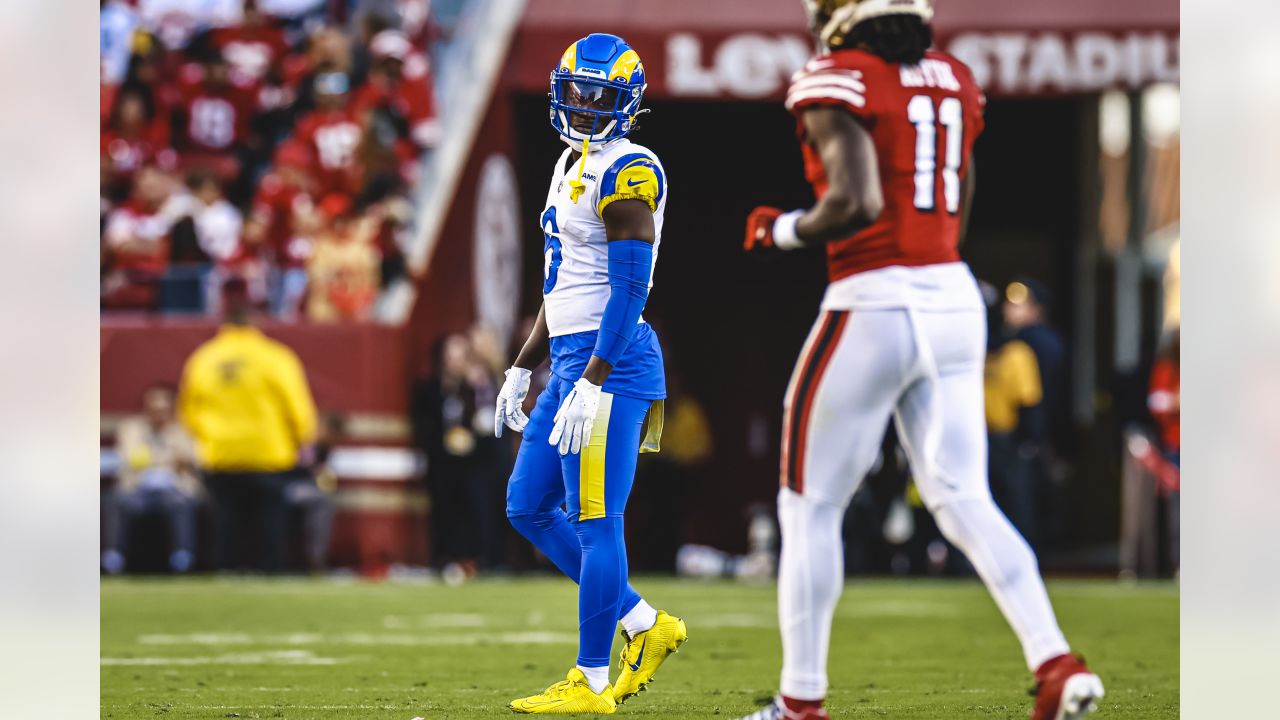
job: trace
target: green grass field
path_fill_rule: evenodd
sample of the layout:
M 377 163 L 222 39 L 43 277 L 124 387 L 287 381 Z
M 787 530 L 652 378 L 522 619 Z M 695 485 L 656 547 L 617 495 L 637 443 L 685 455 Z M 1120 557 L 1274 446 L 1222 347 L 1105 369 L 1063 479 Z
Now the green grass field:
M 534 692 L 563 677 L 576 656 L 575 586 L 558 579 L 493 579 L 454 588 L 441 585 L 290 580 L 199 579 L 102 581 L 102 718 L 502 718 L 509 699 Z M 874 581 L 849 583 L 838 608 L 832 645 L 830 711 L 834 718 L 1026 718 L 1031 681 L 1014 638 L 977 581 Z M 691 641 L 665 665 L 650 690 L 625 705 L 618 714 L 652 718 L 733 718 L 751 711 L 775 691 L 780 659 L 773 587 L 639 578 L 635 586 L 654 604 L 686 618 Z M 1097 718 L 1166 719 L 1178 717 L 1178 588 L 1167 584 L 1121 586 L 1111 582 L 1061 581 L 1049 585 L 1065 632 L 1103 678 L 1108 691 Z

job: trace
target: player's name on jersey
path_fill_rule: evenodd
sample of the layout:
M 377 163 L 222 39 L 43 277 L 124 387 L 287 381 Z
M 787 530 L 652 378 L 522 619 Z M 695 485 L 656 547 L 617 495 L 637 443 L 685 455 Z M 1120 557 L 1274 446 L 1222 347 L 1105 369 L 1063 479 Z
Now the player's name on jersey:
M 935 87 L 950 91 L 957 92 L 961 89 L 960 83 L 955 76 L 951 65 L 946 62 L 930 59 L 925 59 L 915 66 L 900 66 L 901 83 L 903 87 Z

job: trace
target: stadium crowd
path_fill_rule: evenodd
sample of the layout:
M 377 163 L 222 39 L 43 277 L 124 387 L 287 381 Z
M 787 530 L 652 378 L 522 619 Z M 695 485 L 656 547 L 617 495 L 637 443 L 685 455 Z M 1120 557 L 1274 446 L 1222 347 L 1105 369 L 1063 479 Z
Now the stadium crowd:
M 423 155 L 438 142 L 440 131 L 427 48 L 438 35 L 428 0 L 101 0 L 101 301 L 103 309 L 209 313 L 218 312 L 218 286 L 231 275 L 245 280 L 254 303 L 280 319 L 305 318 L 325 322 L 368 317 L 380 289 L 404 271 L 397 238 L 412 217 L 408 200 Z

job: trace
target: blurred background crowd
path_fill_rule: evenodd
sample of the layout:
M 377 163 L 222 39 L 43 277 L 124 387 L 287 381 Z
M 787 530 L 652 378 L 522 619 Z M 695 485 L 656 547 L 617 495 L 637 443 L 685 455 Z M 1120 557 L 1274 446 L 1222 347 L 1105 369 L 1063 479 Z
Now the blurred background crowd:
M 327 0 L 101 0 L 101 213 L 102 303 L 104 308 L 196 313 L 217 312 L 218 281 L 234 275 L 246 279 L 253 302 L 276 317 L 328 321 L 368 318 L 378 291 L 404 272 L 397 234 L 405 231 L 421 155 L 438 144 L 440 132 L 430 55 L 433 42 L 445 32 L 426 0 L 331 1 Z
M 545 73 L 566 44 L 589 30 L 630 28 L 625 2 L 601 2 L 598 20 L 545 0 L 101 0 L 102 569 L 106 572 L 233 570 L 440 574 L 453 582 L 478 574 L 550 568 L 505 520 L 505 483 L 520 438 L 493 438 L 493 406 L 502 375 L 537 310 L 543 236 L 537 225 L 549 165 L 563 148 L 546 126 Z M 977 148 L 984 171 L 965 257 L 983 282 L 990 318 L 985 390 L 992 490 L 1002 508 L 1051 569 L 1153 576 L 1178 568 L 1179 410 L 1178 92 L 1175 68 L 1126 82 L 1092 75 L 1038 90 L 988 68 L 988 129 Z M 810 201 L 780 94 L 790 70 L 779 60 L 807 54 L 800 3 L 753 3 L 751 12 L 697 14 L 632 38 L 650 68 L 654 109 L 638 139 L 659 151 L 677 184 L 648 316 L 664 340 L 669 391 L 662 453 L 643 455 L 626 523 L 633 571 L 768 578 L 778 550 L 773 508 L 782 388 L 823 286 L 818 253 L 763 270 L 737 257 L 741 223 L 751 204 L 779 197 L 797 207 Z M 932 524 L 890 426 L 878 461 L 848 510 L 846 533 L 848 573 L 957 574 L 972 572 Z M 700 173 L 743 165 L 775 169 L 776 189 L 700 182 Z M 976 32 L 943 34 L 953 51 L 983 47 Z M 1035 35 L 1075 43 L 1073 28 L 1035 28 Z M 743 343 L 753 346 L 750 376 L 722 371 L 740 366 Z M 693 127 L 722 127 L 723 142 L 705 144 Z M 733 293 L 704 275 L 714 263 L 729 279 Z M 950 0 L 958 19 L 965 5 L 1001 8 L 984 0 Z M 535 377 L 527 411 L 546 380 L 546 367 Z M 1143 28 L 1108 28 L 1122 43 Z

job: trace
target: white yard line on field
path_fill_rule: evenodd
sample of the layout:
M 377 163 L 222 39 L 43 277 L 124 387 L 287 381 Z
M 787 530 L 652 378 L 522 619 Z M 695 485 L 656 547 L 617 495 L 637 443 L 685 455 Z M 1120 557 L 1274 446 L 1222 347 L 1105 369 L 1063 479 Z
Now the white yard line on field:
M 342 645 L 367 646 L 387 645 L 394 646 L 464 646 L 484 644 L 513 645 L 575 644 L 579 641 L 577 633 L 538 631 L 516 631 L 518 632 L 419 634 L 397 633 L 350 633 L 331 635 L 315 633 L 303 633 L 260 635 L 243 633 L 200 632 L 184 634 L 149 634 L 138 636 L 137 641 L 141 645 L 164 646 L 198 645 L 205 646 L 238 645 Z
M 350 660 L 317 656 L 309 651 L 301 650 L 270 651 L 228 654 L 216 656 L 174 657 L 106 657 L 99 659 L 102 666 L 187 666 L 210 665 L 249 665 L 272 664 L 301 665 L 334 665 Z
M 383 626 L 387 629 L 403 630 L 408 629 L 456 628 L 474 628 L 483 627 L 488 624 L 488 619 L 483 615 L 471 613 L 438 613 L 415 616 L 388 615 L 383 618 Z

